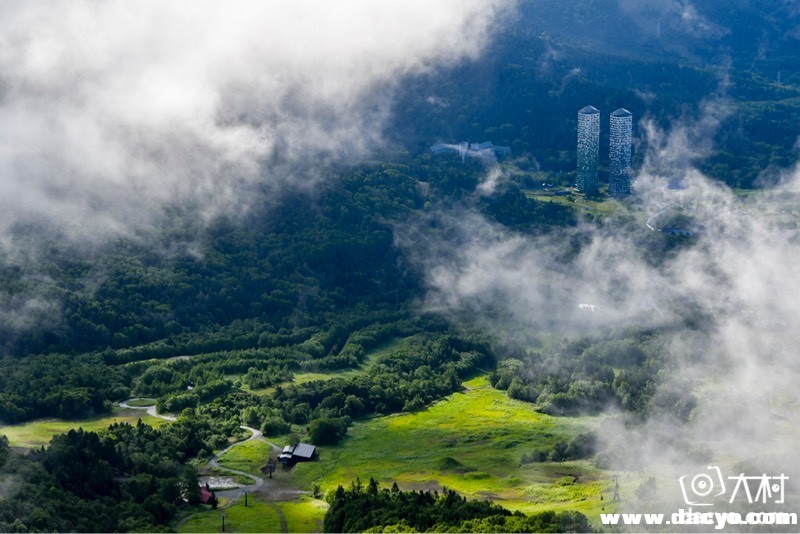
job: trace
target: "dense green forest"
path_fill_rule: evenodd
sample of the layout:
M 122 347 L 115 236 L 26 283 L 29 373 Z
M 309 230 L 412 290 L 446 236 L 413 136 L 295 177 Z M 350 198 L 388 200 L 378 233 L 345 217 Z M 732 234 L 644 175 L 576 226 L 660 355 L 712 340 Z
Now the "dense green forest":
M 180 506 L 199 502 L 200 497 L 196 471 L 187 461 L 218 446 L 210 439 L 213 434 L 228 434 L 230 429 L 218 427 L 219 423 L 212 418 L 187 411 L 172 424 L 156 429 L 141 423 L 137 425 L 114 425 L 100 434 L 78 430 L 54 437 L 49 446 L 24 456 L 10 453 L 6 436 L 0 437 L 0 475 L 6 484 L 0 516 L 0 530 L 7 532 L 50 531 L 72 532 L 79 531 L 141 531 L 164 530 Z
M 586 244 L 583 217 L 566 203 L 536 201 L 524 192 L 541 173 L 562 186 L 574 183 L 576 111 L 590 102 L 605 112 L 623 106 L 660 128 L 699 123 L 707 112 L 719 119 L 709 134 L 715 146 L 691 162 L 714 178 L 736 188 L 766 187 L 796 162 L 800 87 L 784 42 L 769 59 L 746 61 L 751 49 L 735 51 L 724 70 L 684 55 L 669 21 L 663 27 L 671 47 L 658 48 L 649 33 L 631 32 L 646 53 L 632 53 L 618 27 L 588 32 L 584 43 L 568 39 L 572 23 L 597 27 L 606 2 L 521 2 L 519 14 L 477 60 L 404 80 L 393 106 L 386 150 L 367 161 L 326 169 L 327 177 L 314 190 L 256 191 L 250 211 L 199 223 L 188 206 L 169 206 L 153 232 L 84 245 L 45 225 L 18 225 L 0 248 L 0 305 L 17 311 L 21 320 L 0 322 L 0 423 L 11 424 L 47 417 L 75 420 L 110 412 L 118 402 L 133 397 L 154 398 L 159 412 L 178 414 L 176 422 L 159 427 L 118 424 L 98 433 L 77 430 L 55 437 L 47 447 L 21 454 L 0 435 L 0 531 L 143 531 L 168 529 L 177 512 L 199 501 L 196 464 L 244 435 L 241 424 L 283 437 L 299 426 L 313 445 L 333 445 L 345 439 L 355 420 L 419 410 L 461 389 L 465 377 L 488 372 L 492 386 L 551 415 L 597 414 L 610 407 L 619 410 L 632 426 L 654 415 L 687 421 L 698 402 L 689 387 L 664 389 L 665 377 L 681 365 L 666 348 L 670 332 L 630 328 L 565 336 L 540 348 L 510 342 L 476 322 L 453 322 L 424 306 L 424 276 L 395 243 L 397 226 L 412 221 L 438 231 L 436 214 L 471 211 L 512 234 L 530 236 L 573 230 L 573 254 Z M 415 530 L 495 532 L 592 532 L 586 517 L 569 512 L 524 516 L 487 502 L 468 501 L 449 489 L 439 493 L 382 489 L 372 480 L 330 493 L 325 531 Z M 492 196 L 475 192 L 486 171 L 482 163 L 429 153 L 431 143 L 482 140 L 512 147 L 513 156 L 501 164 L 515 177 L 500 183 Z M 530 450 L 521 464 L 608 457 L 593 434 L 581 434 L 548 450 Z M 655 233 L 638 242 L 653 265 L 694 241 Z M 688 314 L 675 329 L 702 331 L 705 317 Z M 343 372 L 331 379 L 294 383 L 297 373 Z M 367 366 L 366 355 L 393 340 L 398 344 L 382 359 Z M 649 147 L 643 131 L 639 131 L 633 162 L 641 166 Z M 545 23 L 528 23 L 539 8 L 549 14 Z M 689 40 L 685 48 L 698 55 L 703 43 Z M 779 68 L 787 71 L 781 84 L 771 77 Z M 751 32 L 738 18 L 731 31 Z M 601 214 L 592 216 L 592 224 L 605 225 Z
M 142 244 L 118 242 L 96 252 L 96 258 L 78 258 L 54 244 L 35 265 L 6 266 L 3 290 L 10 298 L 26 291 L 43 291 L 63 300 L 63 321 L 55 329 L 45 322 L 21 333 L 5 324 L 6 355 L 0 362 L 0 421 L 13 422 L 45 416 L 80 417 L 109 410 L 109 402 L 119 401 L 132 394 L 159 397 L 184 391 L 189 384 L 199 388 L 170 404 L 173 411 L 219 395 L 228 389 L 224 375 L 249 373 L 245 379 L 253 388 L 277 382 L 291 371 L 330 369 L 356 366 L 365 349 L 398 334 L 427 330 L 415 323 L 406 302 L 420 291 L 418 278 L 393 245 L 392 223 L 434 202 L 471 202 L 490 217 L 518 228 L 544 228 L 571 223 L 575 218 L 566 207 L 538 204 L 511 185 L 503 195 L 491 200 L 466 198 L 477 182 L 480 168 L 422 158 L 411 167 L 407 164 L 373 163 L 348 174 L 314 198 L 291 195 L 240 224 L 222 220 L 204 232 L 202 258 L 180 256 L 164 259 Z M 93 292 L 84 292 L 76 287 L 99 270 L 104 280 Z M 415 185 L 423 176 L 432 187 L 426 200 L 416 191 Z M 192 355 L 192 360 L 155 365 L 149 360 Z M 46 283 L 31 282 L 28 268 L 35 270 Z
M 374 478 L 365 486 L 357 479 L 347 490 L 340 486 L 330 497 L 330 507 L 325 516 L 323 528 L 325 532 L 539 532 L 594 532 L 586 517 L 576 512 L 546 512 L 529 516 L 519 513 L 513 513 L 498 505 L 485 501 L 468 501 L 452 490 L 444 489 L 442 493 L 426 491 L 412 492 L 401 491 L 395 483 L 391 489 L 380 488 Z
M 57 332 L 35 329 L 9 340 L 2 362 L 0 414 L 6 423 L 46 416 L 78 418 L 109 411 L 115 402 L 135 396 L 156 398 L 158 411 L 180 413 L 178 421 L 155 430 L 145 425 L 117 425 L 100 434 L 78 431 L 54 439 L 50 446 L 27 456 L 10 455 L 3 470 L 8 476 L 25 478 L 25 491 L 13 492 L 3 517 L 8 530 L 124 530 L 164 528 L 179 509 L 193 502 L 197 476 L 189 460 L 204 460 L 242 434 L 239 425 L 257 427 L 268 435 L 283 435 L 300 425 L 311 443 L 324 446 L 342 441 L 353 421 L 377 415 L 416 411 L 460 389 L 464 377 L 492 369 L 492 385 L 555 415 L 597 411 L 613 403 L 639 417 L 659 409 L 685 418 L 692 406 L 692 396 L 654 397 L 659 370 L 670 367 L 657 334 L 633 331 L 596 339 L 574 339 L 542 353 L 519 350 L 479 330 L 451 324 L 435 314 L 421 314 L 412 301 L 424 291 L 412 264 L 406 263 L 392 243 L 392 224 L 400 218 L 457 205 L 473 209 L 512 231 L 542 234 L 576 224 L 577 216 L 570 208 L 527 198 L 513 182 L 504 185 L 498 195 L 488 199 L 472 193 L 483 171 L 482 167 L 423 155 L 403 163 L 370 163 L 347 173 L 314 198 L 289 196 L 241 225 L 222 220 L 207 231 L 203 256 L 157 260 L 146 247 L 119 243 L 110 248 L 128 252 L 101 257 L 111 274 L 91 294 L 67 289 L 97 264 L 82 259 L 82 267 L 63 271 L 57 248 L 37 267 L 51 276 L 61 272 L 65 307 L 75 306 Z M 474 505 L 479 512 L 436 518 L 440 506 L 470 509 L 461 499 L 448 492 L 441 498 L 428 494 L 412 502 L 432 508 L 430 522 L 418 528 L 525 531 L 535 529 L 589 528 L 582 516 L 554 515 L 523 517 L 489 505 Z M 556 461 L 590 457 L 600 451 L 589 434 L 523 458 L 523 462 Z M 294 373 L 349 370 L 364 364 L 366 354 L 392 339 L 403 339 L 391 352 L 358 374 L 293 384 Z M 337 517 L 336 528 L 361 530 L 367 523 L 345 524 L 348 505 L 337 496 L 330 517 Z M 382 507 L 402 497 L 380 491 Z M 417 191 L 417 176 L 430 185 L 425 197 Z M 65 504 L 70 513 L 58 515 L 50 509 Z M 273 391 L 254 395 L 249 391 L 265 388 Z M 161 322 L 152 312 L 162 308 Z
M 682 389 L 674 382 L 668 390 L 662 387 L 666 373 L 673 372 L 681 365 L 666 347 L 669 338 L 656 332 L 624 331 L 592 339 L 587 337 L 564 341 L 544 352 L 532 351 L 507 357 L 498 363 L 490 378 L 492 385 L 498 389 L 506 390 L 510 397 L 537 403 L 541 411 L 559 415 L 589 413 L 598 413 L 612 406 L 642 418 L 654 415 L 669 415 L 685 422 L 698 402 L 688 387 Z
M 424 156 L 404 163 L 369 163 L 347 173 L 315 198 L 288 196 L 242 224 L 220 221 L 205 231 L 201 258 L 177 255 L 164 261 L 143 245 L 124 241 L 109 245 L 92 258 L 73 259 L 65 244 L 53 243 L 35 268 L 49 279 L 59 277 L 62 287 L 41 287 L 22 276 L 23 268 L 6 268 L 8 294 L 34 288 L 60 295 L 65 309 L 64 320 L 54 331 L 41 326 L 7 338 L 0 376 L 0 417 L 7 423 L 47 416 L 75 419 L 110 411 L 115 402 L 134 396 L 156 397 L 159 411 L 182 413 L 177 422 L 157 430 L 145 425 L 117 425 L 100 434 L 78 431 L 54 439 L 48 448 L 23 456 L 6 454 L 5 475 L 25 478 L 25 491 L 13 492 L 4 509 L 5 530 L 146 530 L 164 527 L 196 486 L 196 475 L 187 460 L 206 458 L 240 434 L 239 425 L 255 426 L 272 435 L 287 432 L 291 425 L 306 425 L 309 440 L 319 446 L 341 441 L 353 419 L 419 409 L 460 388 L 462 377 L 492 366 L 496 356 L 489 340 L 476 333 L 460 332 L 435 315 L 419 315 L 409 303 L 421 290 L 418 276 L 392 245 L 392 225 L 398 217 L 456 202 L 469 204 L 499 223 L 539 233 L 576 220 L 569 208 L 538 204 L 512 185 L 497 199 L 484 200 L 471 194 L 483 169 Z M 294 372 L 345 370 L 362 364 L 365 353 L 393 338 L 404 338 L 403 344 L 363 374 L 291 385 Z M 92 293 L 78 291 L 79 280 L 100 268 L 105 278 Z M 421 196 L 415 186 L 421 176 L 431 185 L 427 196 Z M 275 386 L 272 394 L 250 395 L 241 388 L 256 389 Z M 69 513 L 56 514 L 55 507 L 64 507 Z

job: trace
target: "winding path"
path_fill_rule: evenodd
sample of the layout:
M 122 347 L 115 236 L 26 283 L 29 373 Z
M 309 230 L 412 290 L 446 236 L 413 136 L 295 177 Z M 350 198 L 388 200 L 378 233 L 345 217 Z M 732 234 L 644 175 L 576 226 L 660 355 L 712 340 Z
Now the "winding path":
M 264 439 L 262 433 L 258 430 L 244 425 L 239 427 L 251 432 L 251 436 L 245 440 L 233 444 L 215 454 L 208 462 L 207 467 L 252 479 L 255 483 L 248 485 L 239 487 L 215 492 L 217 497 L 222 497 L 230 499 L 225 505 L 217 509 L 225 509 L 233 504 L 247 492 L 251 492 L 261 489 L 265 482 L 265 479 L 261 477 L 245 472 L 225 467 L 219 463 L 219 459 L 233 448 L 239 445 L 252 440 L 260 440 L 270 445 L 274 451 L 280 452 L 282 449 L 276 445 Z M 276 505 L 272 505 L 280 520 L 282 532 L 288 532 L 288 523 L 285 516 L 280 508 Z M 193 513 L 184 517 L 175 524 L 175 529 L 179 528 L 183 524 L 197 513 Z
M 151 406 L 132 406 L 128 404 L 128 402 L 138 400 L 142 400 L 139 398 L 133 398 L 126 401 L 121 401 L 119 404 L 120 407 L 128 409 L 137 410 L 145 410 L 148 415 L 168 421 L 173 422 L 177 419 L 175 416 L 169 415 L 159 414 L 156 409 L 156 405 L 154 404 Z
M 274 452 L 282 450 L 274 444 L 268 442 L 263 438 L 263 434 L 258 430 L 247 426 L 241 426 L 240 428 L 250 431 L 252 435 L 245 440 L 233 444 L 215 454 L 208 462 L 207 467 L 208 467 L 253 479 L 254 483 L 249 485 L 222 491 L 216 492 L 218 496 L 229 498 L 230 502 L 224 506 L 228 507 L 246 492 L 254 491 L 262 487 L 265 479 L 249 473 L 228 468 L 223 466 L 218 462 L 219 458 L 238 445 L 257 439 L 265 442 L 272 446 Z
M 648 218 L 645 224 L 651 231 L 655 231 L 655 228 L 651 224 L 653 220 L 657 218 L 665 212 L 670 208 L 674 206 L 678 206 L 681 207 L 681 204 L 677 202 L 672 202 L 662 206 L 661 204 L 656 202 L 656 206 L 660 209 L 658 212 Z
M 266 479 L 249 473 L 225 467 L 219 463 L 219 459 L 233 448 L 247 442 L 254 440 L 260 440 L 271 446 L 274 452 L 280 453 L 282 449 L 277 445 L 266 440 L 263 436 L 262 432 L 254 428 L 242 425 L 241 428 L 251 432 L 251 436 L 245 440 L 234 443 L 214 455 L 207 463 L 207 467 L 237 475 L 246 477 L 254 481 L 252 484 L 240 486 L 235 488 L 214 492 L 218 496 L 230 499 L 221 509 L 231 506 L 247 492 L 253 492 L 262 488 Z M 176 421 L 175 416 L 158 413 L 155 405 L 144 407 L 128 405 L 128 401 L 139 400 L 136 398 L 118 403 L 121 408 L 140 410 L 146 410 L 149 415 L 169 421 Z M 279 518 L 282 532 L 288 532 L 288 522 L 282 510 L 275 503 L 270 503 Z M 176 529 L 197 513 L 193 513 L 184 517 L 175 524 Z M 298 490 L 296 494 L 306 493 Z

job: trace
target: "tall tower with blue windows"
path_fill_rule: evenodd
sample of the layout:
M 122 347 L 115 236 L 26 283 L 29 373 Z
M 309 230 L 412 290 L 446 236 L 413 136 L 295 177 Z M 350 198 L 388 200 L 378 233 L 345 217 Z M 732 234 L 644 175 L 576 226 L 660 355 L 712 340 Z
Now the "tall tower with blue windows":
M 578 111 L 577 169 L 577 184 L 580 191 L 590 195 L 598 192 L 598 169 L 600 122 L 600 112 L 592 106 L 587 106 Z
M 623 108 L 619 108 L 610 115 L 609 168 L 609 192 L 612 197 L 623 198 L 631 195 L 631 148 L 632 126 L 632 113 Z

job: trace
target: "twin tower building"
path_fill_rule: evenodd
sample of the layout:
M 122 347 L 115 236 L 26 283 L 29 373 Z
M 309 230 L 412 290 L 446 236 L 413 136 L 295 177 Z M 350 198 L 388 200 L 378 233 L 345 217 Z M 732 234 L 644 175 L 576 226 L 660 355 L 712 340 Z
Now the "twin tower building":
M 609 192 L 612 197 L 621 198 L 631 195 L 631 156 L 632 114 L 624 108 L 620 108 L 610 114 L 609 166 Z M 577 183 L 580 191 L 589 194 L 598 193 L 598 170 L 600 135 L 600 111 L 592 106 L 586 106 L 578 112 L 577 175 Z

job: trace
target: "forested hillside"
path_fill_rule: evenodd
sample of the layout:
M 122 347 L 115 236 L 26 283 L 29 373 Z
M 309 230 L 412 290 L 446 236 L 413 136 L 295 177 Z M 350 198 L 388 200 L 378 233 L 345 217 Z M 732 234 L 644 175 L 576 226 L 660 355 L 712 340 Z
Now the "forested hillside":
M 80 258 L 63 243 L 44 251 L 41 263 L 7 267 L 5 291 L 12 295 L 31 289 L 62 299 L 63 318 L 54 329 L 42 324 L 25 332 L 8 332 L 2 367 L 1 418 L 7 424 L 45 416 L 75 419 L 110 411 L 117 402 L 135 396 L 157 398 L 159 412 L 183 412 L 179 422 L 155 431 L 146 426 L 113 428 L 100 434 L 77 432 L 54 441 L 45 453 L 9 460 L 4 469 L 12 477 L 34 469 L 43 472 L 5 508 L 4 525 L 13 529 L 122 530 L 149 528 L 171 520 L 180 496 L 196 479 L 188 460 L 207 457 L 247 424 L 273 435 L 288 431 L 291 425 L 307 425 L 309 440 L 320 445 L 339 442 L 354 418 L 415 410 L 458 389 L 464 375 L 493 365 L 492 348 L 479 338 L 450 331 L 450 325 L 434 316 L 419 316 L 410 302 L 421 290 L 412 265 L 406 264 L 392 242 L 392 225 L 405 217 L 454 202 L 473 204 L 498 220 L 539 233 L 575 220 L 566 207 L 540 206 L 510 185 L 500 201 L 485 202 L 471 195 L 483 169 L 426 156 L 401 163 L 367 163 L 313 194 L 288 196 L 239 222 L 220 220 L 198 237 L 194 254 L 178 253 L 165 258 L 139 242 L 119 241 Z M 405 346 L 362 375 L 286 387 L 294 373 L 350 369 L 362 363 L 366 352 L 398 336 L 410 339 Z M 33 509 L 22 505 L 52 484 L 59 489 L 54 502 L 42 498 Z M 47 512 L 48 506 L 62 505 L 69 494 L 73 516 Z M 91 293 L 77 289 L 86 276 L 103 274 Z M 135 451 L 139 445 L 170 461 L 148 460 Z M 259 389 L 277 385 L 272 395 L 248 395 L 240 388 Z M 89 469 L 92 474 L 77 485 L 74 469 Z M 147 508 L 147 513 L 122 505 L 132 499 Z M 417 186 L 422 177 L 430 188 L 423 196 Z M 118 487 L 114 481 L 121 478 L 138 481 Z M 168 498 L 147 488 L 177 492 Z M 81 523 L 94 515 L 103 517 L 104 522 Z M 40 276 L 26 279 L 29 267 L 37 270 Z M 84 513 L 83 506 L 100 506 L 91 514 Z M 164 235 L 181 232 L 179 227 L 169 227 Z M 73 463 L 75 457 L 84 457 L 86 466 Z M 137 490 L 150 497 L 145 501 L 134 495 Z
M 720 2 L 709 2 L 698 16 L 709 24 L 689 27 L 686 17 L 653 4 L 638 10 L 630 2 L 529 0 L 509 11 L 481 54 L 437 68 L 411 69 L 392 84 L 379 115 L 388 117 L 379 147 L 365 157 L 297 164 L 297 171 L 322 175 L 301 185 L 252 184 L 246 209 L 204 217 L 193 203 L 167 202 L 149 226 L 85 240 L 52 221 L 16 223 L 0 241 L 0 425 L 15 425 L 47 418 L 80 422 L 119 410 L 119 402 L 140 397 L 177 420 L 157 427 L 119 423 L 97 433 L 75 429 L 37 450 L 14 449 L 0 428 L 0 531 L 152 531 L 176 528 L 176 515 L 201 512 L 198 473 L 220 451 L 257 430 L 281 442 L 340 447 L 359 425 L 399 413 L 414 414 L 467 389 L 463 383 L 476 375 L 538 417 L 589 419 L 611 411 L 614 423 L 637 429 L 654 420 L 687 425 L 699 404 L 697 377 L 680 375 L 681 366 L 701 360 L 714 348 L 707 338 L 688 349 L 689 342 L 719 328 L 718 314 L 746 309 L 734 296 L 713 294 L 714 307 L 702 307 L 689 297 L 652 298 L 642 315 L 617 315 L 575 297 L 562 308 L 592 310 L 575 323 L 547 305 L 579 277 L 580 260 L 601 256 L 610 236 L 627 238 L 614 260 L 634 258 L 645 273 L 678 272 L 680 256 L 709 254 L 713 220 L 691 201 L 659 204 L 657 214 L 645 201 L 590 199 L 570 189 L 575 182 L 577 110 L 590 103 L 604 113 L 623 106 L 634 114 L 634 168 L 663 171 L 664 180 L 690 169 L 739 191 L 776 185 L 796 163 L 800 89 L 788 4 L 777 5 L 760 18 L 778 25 L 782 38 L 759 37 L 768 24 L 750 27 L 751 2 L 737 2 L 738 16 Z M 328 491 L 323 531 L 428 530 L 460 532 L 593 531 L 586 516 L 570 511 L 523 514 L 486 501 L 468 500 L 436 483 L 387 489 L 374 480 Z M 605 508 L 607 469 L 642 470 L 645 460 L 600 440 L 577 421 L 528 442 L 498 443 L 490 433 L 473 438 L 508 468 L 542 467 L 537 477 L 560 488 L 594 483 L 591 494 L 569 494 Z M 431 153 L 431 144 L 486 141 L 511 147 L 512 154 L 498 161 Z M 626 278 L 603 263 L 594 296 L 611 286 L 609 302 L 627 302 L 622 293 L 640 291 L 649 297 L 647 281 Z M 517 270 L 531 251 L 542 253 L 560 285 Z M 443 451 L 443 466 L 475 489 L 490 475 L 465 466 Z M 449 250 L 431 267 L 424 256 L 470 243 L 489 269 Z M 666 230 L 649 225 L 672 205 L 685 209 Z M 760 242 L 738 226 L 724 227 L 720 235 L 745 243 Z M 780 206 L 773 227 L 796 228 L 795 212 Z M 546 287 L 533 307 L 515 298 L 538 283 Z M 714 211 L 738 221 L 751 219 L 731 203 Z M 687 150 L 666 156 L 670 134 L 677 131 Z M 431 298 L 432 287 L 447 287 L 466 299 Z M 430 447 L 464 446 L 454 438 L 440 436 Z M 510 292 L 485 281 L 504 276 L 512 280 Z M 265 176 L 284 167 L 260 159 Z M 607 156 L 601 153 L 600 178 L 607 183 Z M 519 321 L 518 310 L 548 321 Z M 608 127 L 603 122 L 601 146 L 608 146 Z M 521 478 L 502 488 L 520 492 Z M 317 495 L 319 486 L 291 490 Z M 709 279 L 726 277 L 710 266 Z M 552 467 L 568 462 L 569 474 Z

